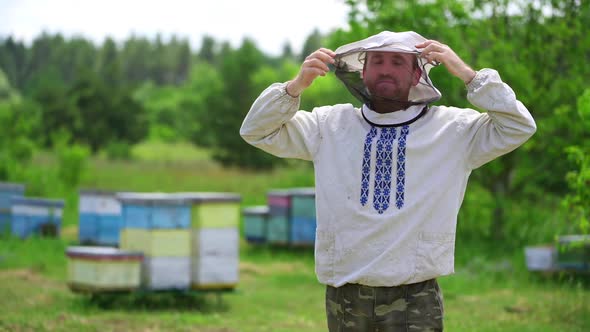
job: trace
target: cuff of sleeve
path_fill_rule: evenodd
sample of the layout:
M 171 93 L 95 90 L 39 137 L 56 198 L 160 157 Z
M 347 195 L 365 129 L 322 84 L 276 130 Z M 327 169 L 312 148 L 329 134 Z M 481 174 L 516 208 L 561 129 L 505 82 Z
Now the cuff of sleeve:
M 282 93 L 283 94 L 293 99 L 299 99 L 300 96 L 294 96 L 290 95 L 287 91 L 287 87 L 290 81 L 288 81 L 280 84 L 280 88 Z
M 473 92 L 478 89 L 484 84 L 487 79 L 487 75 L 485 71 L 486 70 L 478 70 L 480 71 L 476 71 L 476 74 L 474 78 L 466 85 L 468 92 Z
M 289 105 L 290 107 L 295 106 L 295 109 L 299 107 L 300 100 L 300 96 L 294 97 L 288 94 L 286 89 L 289 82 L 285 82 L 283 83 L 279 83 L 278 85 L 279 93 L 278 98 L 281 104 L 286 106 L 288 107 L 284 109 L 290 109 Z

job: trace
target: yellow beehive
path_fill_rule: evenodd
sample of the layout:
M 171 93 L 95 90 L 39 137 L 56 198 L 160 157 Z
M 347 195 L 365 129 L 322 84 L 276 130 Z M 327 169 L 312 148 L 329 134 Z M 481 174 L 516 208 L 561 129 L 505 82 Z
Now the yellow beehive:
M 127 250 L 139 251 L 143 252 L 146 257 L 188 257 L 191 253 L 191 231 L 188 229 L 132 229 L 128 228 L 121 231 L 121 248 Z
M 219 228 L 238 227 L 240 219 L 240 196 L 236 194 L 220 193 L 199 193 L 201 194 L 185 195 L 191 199 L 191 225 L 193 229 L 208 228 Z
M 139 288 L 141 283 L 141 266 L 143 259 L 143 254 L 139 252 L 126 251 L 110 247 L 84 247 L 68 247 L 66 254 L 68 258 L 68 276 L 67 283 L 70 289 L 74 291 L 86 292 L 101 291 L 114 291 L 133 290 Z

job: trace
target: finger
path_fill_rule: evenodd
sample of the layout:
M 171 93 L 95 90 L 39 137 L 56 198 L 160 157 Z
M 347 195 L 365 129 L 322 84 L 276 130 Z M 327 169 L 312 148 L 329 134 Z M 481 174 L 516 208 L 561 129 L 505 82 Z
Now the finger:
M 430 52 L 427 58 L 430 64 L 437 65 L 444 62 L 443 59 L 444 58 L 443 53 L 439 52 Z
M 328 67 L 327 63 L 318 57 L 314 58 L 310 58 L 308 59 L 304 62 L 304 66 L 310 68 L 317 68 L 325 71 L 329 71 L 329 67 Z
M 316 58 L 321 60 L 322 62 L 327 63 L 333 64 L 335 62 L 334 57 L 335 57 L 335 53 L 327 49 L 321 49 L 316 51 L 309 56 L 311 58 Z
M 434 43 L 437 43 L 437 41 L 433 40 L 427 40 L 423 42 L 415 45 L 416 48 L 424 48 Z
M 438 43 L 439 42 L 435 42 L 430 44 L 421 50 L 422 53 L 424 53 L 428 54 L 432 52 L 442 52 L 447 48 L 446 45 Z
M 325 48 L 321 48 L 318 50 L 326 54 L 328 54 L 331 58 L 335 57 L 336 53 L 333 51 L 329 49 Z

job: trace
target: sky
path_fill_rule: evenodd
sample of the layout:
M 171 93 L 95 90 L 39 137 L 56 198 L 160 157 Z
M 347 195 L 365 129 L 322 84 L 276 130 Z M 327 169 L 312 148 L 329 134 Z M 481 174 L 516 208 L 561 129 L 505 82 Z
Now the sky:
M 65 37 L 82 36 L 100 45 L 108 35 L 117 41 L 123 41 L 132 35 L 154 38 L 159 32 L 165 41 L 172 35 L 188 39 L 195 50 L 199 47 L 203 36 L 209 35 L 219 42 L 229 42 L 234 47 L 239 47 L 245 37 L 253 39 L 259 49 L 268 55 L 280 55 L 286 42 L 290 43 L 294 52 L 300 52 L 306 38 L 316 29 L 323 33 L 327 33 L 337 28 L 346 28 L 348 8 L 342 0 L 295 0 L 291 1 L 271 0 L 168 0 L 160 1 L 144 0 L 0 0 L 0 39 L 10 36 L 28 44 L 44 31 L 50 33 L 62 33 Z

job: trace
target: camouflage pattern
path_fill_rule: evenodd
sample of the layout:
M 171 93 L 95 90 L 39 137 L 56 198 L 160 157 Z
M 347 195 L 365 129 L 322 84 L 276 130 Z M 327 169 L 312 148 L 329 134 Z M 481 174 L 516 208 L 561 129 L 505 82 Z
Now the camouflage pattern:
M 337 288 L 327 285 L 326 294 L 326 309 L 329 331 L 333 332 L 360 331 L 409 331 L 413 332 L 424 331 L 443 331 L 443 300 L 442 293 L 435 279 L 418 283 L 393 287 L 372 287 L 356 284 L 347 284 Z

